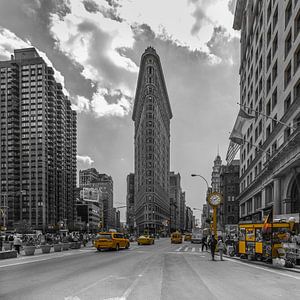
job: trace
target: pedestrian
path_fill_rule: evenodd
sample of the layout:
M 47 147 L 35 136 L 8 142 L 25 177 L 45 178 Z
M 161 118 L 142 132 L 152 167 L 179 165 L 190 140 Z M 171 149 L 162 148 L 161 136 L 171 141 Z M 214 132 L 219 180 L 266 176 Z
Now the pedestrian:
M 223 239 L 220 235 L 217 245 L 218 245 L 219 254 L 220 256 L 220 260 L 223 261 L 223 257 L 224 245 Z
M 14 247 L 18 254 L 20 254 L 20 248 L 22 244 L 22 242 L 20 238 L 16 235 L 15 236 L 13 242 Z
M 217 241 L 214 235 L 212 235 L 209 242 L 209 246 L 211 251 L 212 261 L 216 260 L 214 258 L 214 256 L 217 244 Z
M 202 246 L 202 253 L 204 250 L 204 246 L 207 252 L 207 240 L 206 236 L 203 236 L 201 240 Z

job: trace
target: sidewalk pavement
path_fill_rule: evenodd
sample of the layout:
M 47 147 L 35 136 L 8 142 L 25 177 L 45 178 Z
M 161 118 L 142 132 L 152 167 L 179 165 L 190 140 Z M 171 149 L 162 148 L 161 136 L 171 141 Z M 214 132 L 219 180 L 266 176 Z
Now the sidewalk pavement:
M 34 255 L 28 256 L 26 256 L 23 249 L 21 247 L 20 252 L 20 254 L 18 254 L 17 258 L 9 258 L 0 260 L 1 261 L 13 260 L 30 257 L 36 257 L 48 255 L 54 254 L 65 253 L 71 253 L 76 252 L 79 250 L 92 250 L 93 248 L 92 242 L 91 241 L 87 243 L 86 247 L 81 246 L 81 248 L 79 249 L 74 249 L 62 250 L 58 252 L 55 252 L 53 247 L 51 247 L 50 253 L 42 253 L 42 249 L 41 248 L 37 246 L 35 251 Z
M 228 255 L 223 255 L 223 257 L 225 257 L 228 259 L 238 260 L 243 263 L 248 264 L 253 264 L 270 268 L 274 269 L 290 271 L 292 272 L 299 273 L 300 275 L 300 265 L 296 265 L 292 268 L 291 268 L 276 266 L 272 264 L 264 262 L 251 260 L 243 259 L 239 258 L 241 257 L 234 256 L 232 257 Z

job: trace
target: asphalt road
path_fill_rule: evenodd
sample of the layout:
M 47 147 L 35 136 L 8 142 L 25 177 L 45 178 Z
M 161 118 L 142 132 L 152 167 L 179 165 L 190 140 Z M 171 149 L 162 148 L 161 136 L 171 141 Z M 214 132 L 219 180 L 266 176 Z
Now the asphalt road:
M 246 264 L 236 260 L 225 258 L 225 261 L 211 261 L 208 253 L 199 251 L 201 246 L 185 242 L 181 245 L 171 245 L 169 239 L 161 239 L 156 241 L 155 245 L 143 246 L 132 245 L 129 250 L 98 252 L 91 248 L 37 256 L 6 260 L 0 262 L 0 299 L 33 299 L 45 299 L 80 300 L 86 299 L 127 300 L 135 299 L 140 300 L 149 299 L 153 300 L 216 299 L 254 299 L 258 300 L 277 299 L 299 299 L 300 291 L 300 274 L 282 270 L 271 269 L 267 267 Z

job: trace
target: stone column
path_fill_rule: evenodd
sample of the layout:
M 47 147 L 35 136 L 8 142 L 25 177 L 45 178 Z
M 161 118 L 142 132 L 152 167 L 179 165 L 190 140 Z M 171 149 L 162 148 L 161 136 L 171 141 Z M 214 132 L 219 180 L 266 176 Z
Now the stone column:
M 273 214 L 276 215 L 281 214 L 281 202 L 280 187 L 280 183 L 281 183 L 279 178 L 275 178 L 273 184 L 274 182 L 274 186 L 273 195 L 274 199 Z

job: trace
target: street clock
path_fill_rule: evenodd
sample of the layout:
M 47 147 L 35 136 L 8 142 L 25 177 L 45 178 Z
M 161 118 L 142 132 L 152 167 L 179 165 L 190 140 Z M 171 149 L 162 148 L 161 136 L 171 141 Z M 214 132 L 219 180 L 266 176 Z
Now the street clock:
M 212 206 L 217 206 L 221 204 L 223 198 L 221 194 L 218 192 L 213 192 L 209 194 L 207 199 L 209 204 Z

